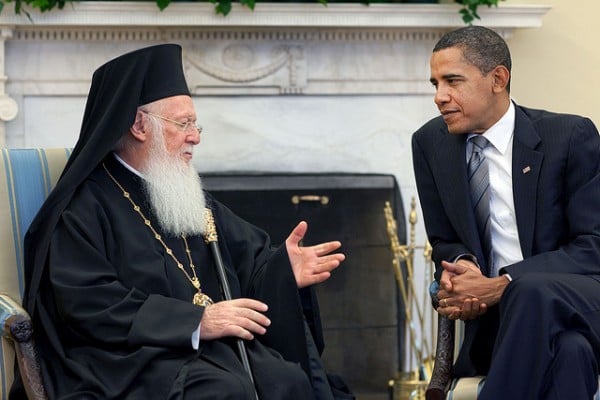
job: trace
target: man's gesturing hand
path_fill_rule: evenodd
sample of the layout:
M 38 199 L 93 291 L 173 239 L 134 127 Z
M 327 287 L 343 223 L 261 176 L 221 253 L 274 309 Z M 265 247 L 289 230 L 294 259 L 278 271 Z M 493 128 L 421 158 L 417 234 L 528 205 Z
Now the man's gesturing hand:
M 225 337 L 237 337 L 248 340 L 252 340 L 255 334 L 263 335 L 271 322 L 263 313 L 267 311 L 268 307 L 267 305 L 256 300 L 244 298 L 218 302 L 206 307 L 201 320 L 200 339 L 209 340 Z
M 295 278 L 298 287 L 301 288 L 322 282 L 328 279 L 331 275 L 331 271 L 338 267 L 345 258 L 345 255 L 341 253 L 332 253 L 341 247 L 341 243 L 337 241 L 326 242 L 311 246 L 299 246 L 306 233 L 308 228 L 307 222 L 302 221 L 295 227 L 286 240 L 285 245 Z

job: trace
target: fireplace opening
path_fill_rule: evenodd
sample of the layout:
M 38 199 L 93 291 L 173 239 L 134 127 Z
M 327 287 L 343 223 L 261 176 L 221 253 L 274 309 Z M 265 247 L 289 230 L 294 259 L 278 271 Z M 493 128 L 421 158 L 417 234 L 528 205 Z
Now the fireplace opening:
M 203 174 L 203 184 L 211 194 L 241 217 L 268 232 L 274 245 L 281 245 L 296 224 L 302 220 L 308 221 L 308 232 L 302 244 L 308 245 L 331 240 L 341 240 L 346 259 L 329 280 L 316 286 L 314 291 L 318 299 L 324 340 L 323 362 L 329 373 L 340 375 L 359 400 L 383 400 L 389 398 L 388 383 L 402 367 L 404 335 L 404 309 L 398 292 L 392 264 L 393 255 L 391 251 L 384 210 L 386 201 L 391 204 L 401 245 L 406 243 L 405 219 L 401 194 L 394 176 L 385 174 L 297 173 L 228 173 L 224 174 Z

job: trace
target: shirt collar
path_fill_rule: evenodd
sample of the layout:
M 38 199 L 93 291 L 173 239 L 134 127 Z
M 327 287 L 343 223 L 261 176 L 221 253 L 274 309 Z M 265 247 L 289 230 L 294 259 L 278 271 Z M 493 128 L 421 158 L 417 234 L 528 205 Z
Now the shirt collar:
M 119 162 L 126 168 L 131 172 L 143 179 L 145 179 L 142 173 L 130 165 L 126 162 L 120 157 L 118 156 L 116 152 L 113 152 L 113 154 L 117 161 Z
M 515 123 L 515 108 L 513 102 L 510 101 L 509 107 L 505 114 L 491 127 L 483 133 L 484 136 L 500 153 L 504 154 L 507 150 L 510 142 L 513 135 Z M 476 134 L 470 134 L 469 137 L 473 136 Z

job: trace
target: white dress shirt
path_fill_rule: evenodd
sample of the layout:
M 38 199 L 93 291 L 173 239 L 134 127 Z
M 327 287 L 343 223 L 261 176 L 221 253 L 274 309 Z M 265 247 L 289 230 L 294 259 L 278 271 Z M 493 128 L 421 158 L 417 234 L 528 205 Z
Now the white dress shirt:
M 512 154 L 515 118 L 515 107 L 511 100 L 509 108 L 502 118 L 482 135 L 491 143 L 482 151 L 488 163 L 490 186 L 490 207 L 492 251 L 492 260 L 491 276 L 498 276 L 498 271 L 503 267 L 522 260 L 523 256 L 520 246 L 517 227 L 512 184 Z M 467 158 L 471 151 L 472 144 L 469 140 L 467 147 Z

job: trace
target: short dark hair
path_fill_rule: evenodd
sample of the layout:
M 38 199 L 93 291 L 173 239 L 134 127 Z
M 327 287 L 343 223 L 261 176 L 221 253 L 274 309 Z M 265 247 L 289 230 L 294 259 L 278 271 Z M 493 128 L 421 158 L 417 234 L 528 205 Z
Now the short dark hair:
M 441 50 L 454 47 L 460 48 L 466 61 L 479 69 L 483 74 L 487 74 L 499 65 L 506 67 L 510 73 L 512 65 L 510 51 L 504 39 L 497 33 L 491 29 L 480 26 L 467 26 L 447 33 L 437 42 L 433 50 L 434 53 Z M 510 80 L 507 89 L 509 90 Z

